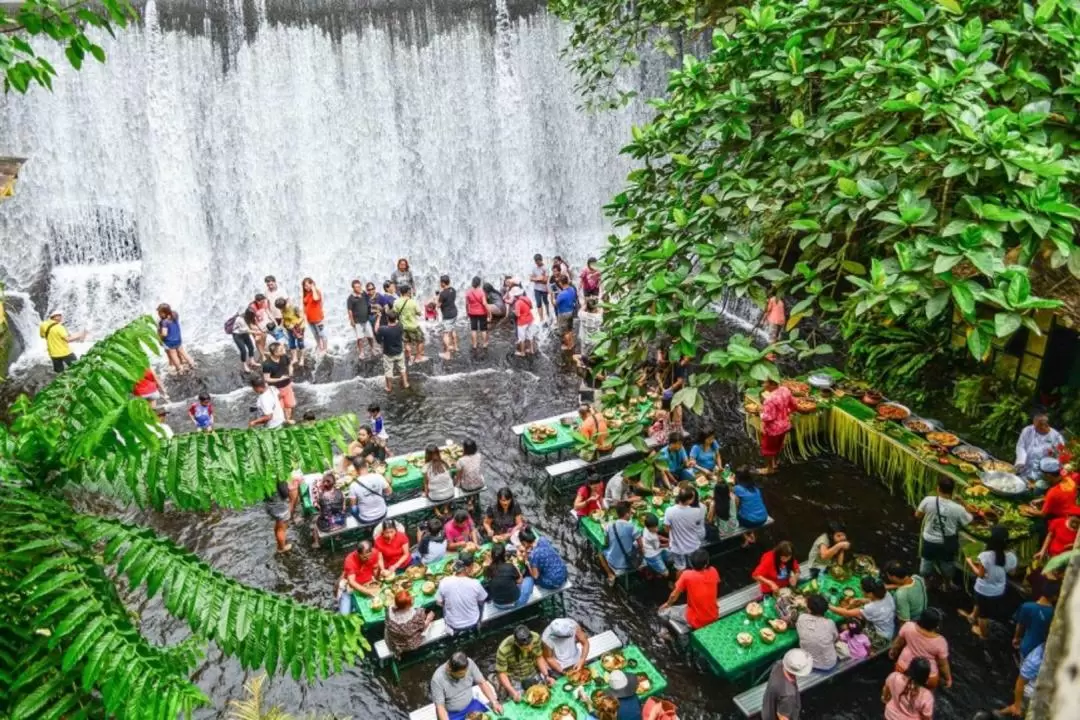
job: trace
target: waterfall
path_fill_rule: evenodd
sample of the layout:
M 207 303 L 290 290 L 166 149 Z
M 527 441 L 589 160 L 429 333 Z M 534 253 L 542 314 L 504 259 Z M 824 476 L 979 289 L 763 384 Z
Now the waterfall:
M 385 280 L 399 256 L 409 257 L 423 297 L 433 292 L 439 274 L 448 272 L 461 290 L 475 273 L 489 278 L 528 270 L 533 253 L 562 254 L 576 267 L 601 248 L 609 229 L 601 209 L 620 188 L 631 166 L 618 152 L 644 109 L 588 115 L 579 110 L 573 73 L 559 57 L 569 29 L 534 0 L 262 0 L 253 3 L 236 0 L 147 0 L 139 26 L 99 39 L 108 56 L 106 65 L 89 62 L 77 73 L 54 58 L 59 73 L 53 93 L 39 90 L 0 98 L 0 151 L 27 158 L 15 197 L 0 206 L 0 277 L 11 289 L 31 292 L 37 307 L 60 306 L 72 331 L 92 328 L 96 337 L 165 301 L 180 312 L 186 341 L 223 342 L 222 322 L 262 287 L 262 276 L 273 273 L 292 296 L 307 275 L 324 289 L 329 332 L 345 341 L 345 304 L 351 279 Z
M 769 342 L 769 336 L 762 319 L 763 309 L 747 296 L 739 297 L 727 291 L 720 303 L 716 304 L 715 308 L 727 321 L 751 335 L 755 339 L 764 343 Z

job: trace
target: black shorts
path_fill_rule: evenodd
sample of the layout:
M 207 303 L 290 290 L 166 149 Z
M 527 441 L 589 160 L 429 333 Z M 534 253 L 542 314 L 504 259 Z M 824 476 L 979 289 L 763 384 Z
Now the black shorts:
M 53 368 L 56 373 L 61 373 L 68 367 L 69 367 L 77 360 L 77 356 L 73 353 L 64 357 L 56 358 L 57 357 L 52 358 L 52 362 Z
M 978 592 L 975 592 L 975 604 L 979 611 L 980 616 L 987 619 L 1000 620 L 1004 621 L 1007 617 L 1005 611 L 1005 594 L 995 597 L 985 596 Z
M 487 331 L 488 327 L 488 318 L 485 316 L 469 316 L 470 327 L 471 331 Z

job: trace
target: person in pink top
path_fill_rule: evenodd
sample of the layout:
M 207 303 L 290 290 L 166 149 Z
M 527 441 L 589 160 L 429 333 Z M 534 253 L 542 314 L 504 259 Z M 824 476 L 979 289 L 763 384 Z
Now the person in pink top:
M 791 428 L 790 415 L 796 408 L 794 397 L 788 388 L 778 384 L 773 378 L 767 378 L 763 384 L 763 401 L 761 411 L 762 433 L 760 442 L 761 452 L 766 462 L 766 467 L 754 470 L 759 474 L 771 474 L 777 471 L 778 458 L 783 447 L 786 434 Z
M 491 312 L 486 300 L 486 294 L 482 287 L 482 280 L 478 275 L 472 279 L 470 288 L 465 295 L 466 312 L 470 322 L 471 342 L 474 351 L 478 346 L 478 335 L 482 339 L 483 347 L 487 348 L 489 343 L 488 326 L 491 320 Z
M 454 514 L 452 519 L 443 526 L 443 530 L 447 543 L 447 552 L 458 552 L 468 543 L 480 544 L 478 532 L 468 511 L 464 509 L 457 509 Z
M 780 297 L 773 295 L 768 299 L 765 312 L 765 320 L 769 330 L 769 336 L 770 342 L 776 342 L 779 338 L 780 334 L 786 323 L 785 307 L 783 301 Z
M 952 686 L 951 668 L 948 659 L 948 642 L 938 631 L 941 621 L 941 612 L 934 608 L 926 608 L 920 616 L 917 622 L 907 622 L 902 625 L 889 651 L 890 657 L 896 661 L 896 671 L 902 673 L 907 671 L 915 659 L 922 658 L 928 662 L 930 670 L 926 686 L 934 690 L 939 684 L 939 675 L 947 689 Z
M 533 306 L 520 287 L 516 287 L 511 290 L 510 295 L 513 305 L 513 313 L 516 319 L 516 331 L 517 347 L 516 356 L 534 355 L 537 351 L 537 339 L 538 329 L 533 323 L 533 315 L 532 310 Z
M 884 716 L 885 720 L 933 720 L 934 695 L 926 686 L 930 670 L 928 661 L 924 658 L 915 658 L 905 673 L 894 672 L 888 676 L 882 691 L 882 702 L 885 703 Z

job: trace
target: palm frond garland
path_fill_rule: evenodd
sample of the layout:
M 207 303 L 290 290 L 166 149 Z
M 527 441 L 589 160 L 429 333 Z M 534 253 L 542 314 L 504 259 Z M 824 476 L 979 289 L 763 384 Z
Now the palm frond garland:
M 120 718 L 175 718 L 209 702 L 207 697 L 189 681 L 190 655 L 151 645 L 139 632 L 110 579 L 95 561 L 92 547 L 70 531 L 78 517 L 64 504 L 25 489 L 6 485 L 0 495 L 0 551 L 6 559 L 0 582 L 5 600 L 1 623 L 29 643 L 15 656 L 1 660 L 10 679 L 3 702 L 12 719 L 85 716 L 88 710 Z
M 288 669 L 296 679 L 305 674 L 309 681 L 352 663 L 370 648 L 361 635 L 361 620 L 355 615 L 344 616 L 299 603 L 280 595 L 247 587 L 216 570 L 189 552 L 155 535 L 152 531 L 93 516 L 82 516 L 75 523 L 74 532 L 87 543 L 104 544 L 104 561 L 126 576 L 134 589 L 142 585 L 150 598 L 160 592 L 168 613 L 187 622 L 193 631 L 213 641 L 227 654 L 238 658 L 245 668 L 265 667 L 269 673 Z
M 30 400 L 22 398 L 13 406 L 17 418 L 13 428 L 19 439 L 17 458 L 26 465 L 71 467 L 86 459 L 108 452 L 136 454 L 157 443 L 156 418 L 146 402 L 132 397 L 132 388 L 150 366 L 150 356 L 161 352 L 155 324 L 149 316 L 143 316 L 99 341 L 69 369 L 58 376 Z
M 71 472 L 74 482 L 132 499 L 140 505 L 161 509 L 167 500 L 186 510 L 207 510 L 213 505 L 231 508 L 246 507 L 259 502 L 275 491 L 276 483 L 287 479 L 292 471 L 299 468 L 306 473 L 323 471 L 331 467 L 335 446 L 344 450 L 356 432 L 357 418 L 348 414 L 321 421 L 267 430 L 216 430 L 212 433 L 186 433 L 159 442 L 156 450 L 145 450 L 138 454 L 112 454 L 101 460 L 84 463 Z

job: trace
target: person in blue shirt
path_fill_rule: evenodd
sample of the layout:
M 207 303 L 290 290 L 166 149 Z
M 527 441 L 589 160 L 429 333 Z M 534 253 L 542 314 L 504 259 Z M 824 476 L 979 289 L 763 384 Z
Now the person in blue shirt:
M 575 338 L 573 330 L 574 314 L 578 306 L 578 298 L 576 289 L 565 275 L 560 275 L 558 279 L 558 291 L 555 297 L 555 308 L 559 330 L 562 334 L 562 346 L 564 350 L 573 350 L 575 343 Z
M 185 364 L 187 370 L 194 369 L 194 362 L 183 347 L 181 330 L 178 315 L 168 304 L 162 303 L 157 308 L 159 335 L 166 350 L 167 358 L 171 367 L 179 373 L 185 372 Z
M 719 444 L 716 438 L 716 432 L 710 426 L 701 431 L 698 442 L 691 447 L 690 457 L 694 462 L 696 467 L 710 473 L 723 465 L 722 461 Z
M 761 490 L 755 484 L 753 475 L 745 469 L 741 469 L 735 472 L 735 484 L 733 493 L 737 509 L 736 515 L 740 526 L 746 528 L 757 528 L 763 526 L 768 520 L 768 514 Z M 744 536 L 743 547 L 747 547 L 756 541 L 756 533 L 750 532 Z
M 658 453 L 662 464 L 661 468 L 663 484 L 670 490 L 683 480 L 692 481 L 694 476 L 692 469 L 695 463 L 690 459 L 686 450 L 683 445 L 683 438 L 681 432 L 671 432 L 668 436 L 668 444 Z
M 546 537 L 538 538 L 530 528 L 526 528 L 519 533 L 519 539 L 522 550 L 527 560 L 529 573 L 534 579 L 537 586 L 543 589 L 557 589 L 562 587 L 567 579 L 567 568 L 565 563 Z
M 1057 597 L 1057 587 L 1051 584 L 1046 587 L 1039 596 L 1037 601 L 1028 601 L 1023 603 L 1017 611 L 1014 618 L 1016 625 L 1013 641 L 1013 646 L 1018 649 L 1021 658 L 1027 657 L 1035 648 L 1045 642 L 1053 616 Z
M 630 521 L 631 505 L 628 501 L 620 501 L 615 504 L 616 520 L 605 528 L 606 546 L 600 557 L 600 563 L 608 577 L 608 585 L 614 585 L 617 579 L 617 574 L 635 570 L 641 556 L 641 530 Z

